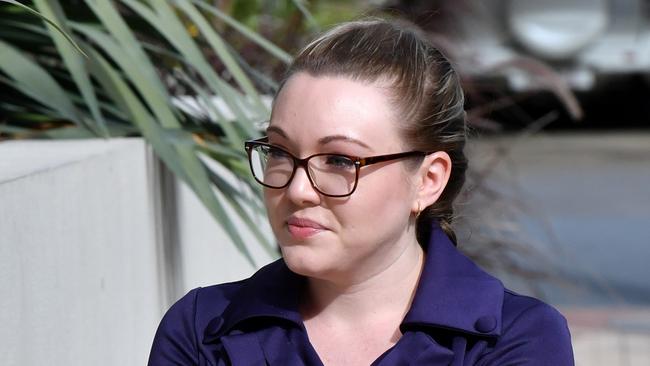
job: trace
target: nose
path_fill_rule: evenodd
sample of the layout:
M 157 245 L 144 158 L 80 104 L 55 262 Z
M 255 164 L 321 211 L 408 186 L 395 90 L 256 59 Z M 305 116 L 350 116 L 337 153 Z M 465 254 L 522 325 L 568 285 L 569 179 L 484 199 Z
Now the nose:
M 292 180 L 286 190 L 287 197 L 294 203 L 301 206 L 310 205 L 315 205 L 319 204 L 321 198 L 319 193 L 312 185 L 307 172 L 306 167 L 297 167 Z

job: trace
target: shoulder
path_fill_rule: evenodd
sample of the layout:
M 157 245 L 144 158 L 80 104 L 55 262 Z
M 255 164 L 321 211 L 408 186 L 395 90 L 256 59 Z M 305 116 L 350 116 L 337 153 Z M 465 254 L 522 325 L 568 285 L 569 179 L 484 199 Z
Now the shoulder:
M 278 286 L 290 292 L 290 287 L 286 284 L 291 283 L 286 266 L 282 260 L 278 260 L 261 268 L 252 277 L 239 281 L 197 288 L 190 291 L 170 307 L 163 317 L 156 332 L 151 349 L 149 361 L 149 366 L 174 364 L 189 365 L 197 365 L 202 358 L 206 357 L 206 342 L 211 343 L 220 334 L 220 330 L 229 326 L 248 315 L 247 310 L 253 312 L 257 311 L 264 293 L 271 292 L 273 296 L 285 298 L 287 294 L 276 294 Z
M 503 320 L 504 333 L 515 328 L 523 326 L 529 322 L 540 322 L 546 325 L 554 325 L 566 328 L 566 320 L 560 312 L 550 305 L 536 298 L 530 296 L 522 295 L 510 290 L 504 289 Z
M 522 364 L 529 365 L 556 365 L 561 366 L 574 364 L 571 342 L 571 338 L 566 319 L 558 310 L 538 299 L 529 296 L 525 296 L 506 289 L 504 293 L 501 334 L 489 352 L 485 354 L 482 365 Z
M 180 323 L 192 323 L 194 329 L 202 329 L 202 324 L 206 321 L 220 315 L 229 304 L 232 298 L 248 280 L 242 280 L 240 281 L 227 283 L 197 288 L 193 289 L 171 306 L 161 321 L 161 325 L 172 326 L 176 326 Z
M 203 336 L 203 331 L 212 319 L 219 316 L 229 304 L 232 297 L 247 280 L 197 288 L 190 291 L 170 307 L 161 320 L 155 335 L 150 354 L 149 365 L 184 364 L 182 365 L 198 364 L 200 346 Z
M 195 305 L 197 326 L 204 324 L 211 319 L 222 314 L 225 309 L 230 303 L 232 299 L 249 280 L 249 279 L 239 281 L 215 285 L 195 289 Z M 186 297 L 192 293 L 190 292 Z M 182 298 L 179 302 L 183 300 Z

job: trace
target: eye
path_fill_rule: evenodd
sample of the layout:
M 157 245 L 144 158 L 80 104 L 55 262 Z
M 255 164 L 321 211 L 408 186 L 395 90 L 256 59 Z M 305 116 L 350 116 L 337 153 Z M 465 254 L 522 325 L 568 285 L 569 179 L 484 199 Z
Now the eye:
M 290 154 L 285 151 L 279 148 L 274 147 L 270 146 L 266 146 L 265 149 L 265 155 L 270 159 L 290 159 Z
M 326 158 L 326 163 L 328 167 L 347 170 L 354 169 L 355 165 L 353 160 L 345 156 L 339 155 L 328 155 L 324 157 Z

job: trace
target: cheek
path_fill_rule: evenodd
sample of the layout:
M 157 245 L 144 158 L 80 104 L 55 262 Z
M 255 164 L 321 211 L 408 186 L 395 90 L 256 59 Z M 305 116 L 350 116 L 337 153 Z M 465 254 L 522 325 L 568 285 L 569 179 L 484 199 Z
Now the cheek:
M 281 198 L 280 190 L 274 190 L 265 188 L 263 192 L 263 197 L 264 203 L 269 221 L 272 227 L 275 227 L 278 221 L 282 219 Z
M 354 220 L 352 227 L 359 230 L 381 231 L 382 226 L 392 223 L 403 226 L 409 220 L 411 196 L 410 184 L 405 175 L 400 169 L 392 169 L 388 171 L 382 172 L 378 171 L 360 180 L 357 189 L 354 194 L 354 200 L 349 201 L 350 207 L 346 211 L 349 220 Z
M 360 178 L 358 188 L 361 192 L 369 204 L 381 205 L 382 202 L 391 201 L 407 201 L 411 195 L 411 188 L 412 184 L 403 167 L 398 164 L 390 164 L 392 165 L 380 167 L 380 169 L 371 172 L 366 176 Z

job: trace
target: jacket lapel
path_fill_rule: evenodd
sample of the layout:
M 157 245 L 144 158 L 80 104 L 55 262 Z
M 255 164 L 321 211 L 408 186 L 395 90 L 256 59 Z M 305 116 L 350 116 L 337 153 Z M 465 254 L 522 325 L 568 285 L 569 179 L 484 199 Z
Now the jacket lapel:
M 220 316 L 213 318 L 207 325 L 204 332 L 203 345 L 210 350 L 213 364 L 220 365 L 226 354 L 231 365 L 264 365 L 302 366 L 311 365 L 304 361 L 304 345 L 291 340 L 302 339 L 307 343 L 301 316 L 298 310 L 298 299 L 303 281 L 303 278 L 291 272 L 281 259 L 257 271 L 240 289 Z
M 400 327 L 403 333 L 411 329 L 446 329 L 484 337 L 498 337 L 501 332 L 501 316 L 504 293 L 504 287 L 500 281 L 485 272 L 456 248 L 439 226 L 434 225 L 429 243 L 426 248 L 426 260 L 412 304 Z
M 240 334 L 232 334 L 221 338 L 221 342 L 226 353 L 232 365 L 267 365 L 265 357 L 259 342 L 255 334 L 253 333 L 242 333 Z
M 282 327 L 270 327 L 244 333 L 236 332 L 220 337 L 218 342 L 213 345 L 216 352 L 215 356 L 223 358 L 224 353 L 229 361 L 228 365 L 255 366 L 259 365 L 282 366 L 310 366 L 321 365 L 321 362 L 309 362 L 310 357 L 302 357 L 305 351 L 291 341 L 291 330 L 280 328 Z

